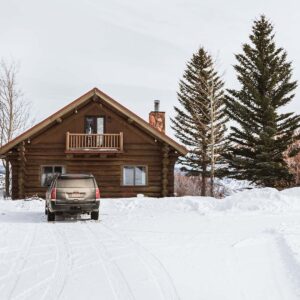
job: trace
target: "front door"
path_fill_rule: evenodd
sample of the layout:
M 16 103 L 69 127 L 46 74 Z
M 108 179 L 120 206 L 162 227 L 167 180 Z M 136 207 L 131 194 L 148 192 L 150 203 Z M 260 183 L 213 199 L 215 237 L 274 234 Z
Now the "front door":
M 96 136 L 89 136 L 88 141 L 88 147 L 91 147 L 96 148 L 94 147 L 100 148 L 104 147 L 104 136 L 101 135 L 104 134 L 104 117 L 90 116 L 86 116 L 85 119 L 85 133 L 88 134 L 100 134 Z

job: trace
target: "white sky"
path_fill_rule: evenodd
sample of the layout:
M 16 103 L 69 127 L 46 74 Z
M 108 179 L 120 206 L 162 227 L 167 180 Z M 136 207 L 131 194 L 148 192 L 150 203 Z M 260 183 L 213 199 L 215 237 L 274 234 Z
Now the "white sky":
M 60 0 L 42 1 L 0 0 L 0 58 L 19 60 L 20 66 L 19 82 L 26 98 L 33 103 L 33 113 L 39 121 L 94 87 L 98 87 L 124 105 L 146 119 L 155 99 L 161 99 L 161 109 L 167 112 L 167 116 L 174 115 L 173 106 L 177 104 L 176 92 L 187 61 L 199 46 L 203 46 L 218 58 L 219 70 L 223 72 L 227 87 L 233 87 L 237 84 L 232 66 L 235 62 L 234 53 L 240 52 L 242 43 L 247 42 L 254 19 L 263 13 L 270 18 L 275 26 L 277 44 L 284 47 L 288 53 L 288 59 L 293 61 L 294 79 L 300 79 L 300 2 L 289 0 L 282 1 L 274 0 L 259 1 L 231 0 L 214 0 L 210 1 L 198 0 L 147 0 Z M 299 94 L 288 109 L 300 113 Z M 172 135 L 168 127 L 168 133 Z

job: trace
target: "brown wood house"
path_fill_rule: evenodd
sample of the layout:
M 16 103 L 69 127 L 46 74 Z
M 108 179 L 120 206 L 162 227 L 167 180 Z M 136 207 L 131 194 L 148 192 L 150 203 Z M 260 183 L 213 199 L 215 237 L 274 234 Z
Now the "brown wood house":
M 34 196 L 44 197 L 47 186 L 56 173 L 89 173 L 95 176 L 101 191 L 101 197 L 132 197 L 140 193 L 149 196 L 157 197 L 166 196 L 172 196 L 174 192 L 174 165 L 178 157 L 186 154 L 187 150 L 164 133 L 164 114 L 157 109 L 149 114 L 149 124 L 145 121 L 113 99 L 98 89 L 94 88 L 82 96 L 0 148 L 0 155 L 11 164 L 12 172 L 12 199 L 19 199 Z

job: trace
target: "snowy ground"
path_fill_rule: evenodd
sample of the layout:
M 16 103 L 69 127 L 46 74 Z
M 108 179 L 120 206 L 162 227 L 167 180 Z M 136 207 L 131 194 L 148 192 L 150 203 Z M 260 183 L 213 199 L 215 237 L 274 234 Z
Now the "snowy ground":
M 16 201 L 0 200 L 0 299 L 162 299 L 240 300 L 244 299 L 255 300 L 300 299 L 300 189 L 292 189 L 281 192 L 271 189 L 263 189 L 242 192 L 221 200 L 209 198 L 191 197 L 156 199 L 142 198 L 101 200 L 101 221 L 81 220 L 62 220 L 47 224 L 44 214 L 43 201 Z

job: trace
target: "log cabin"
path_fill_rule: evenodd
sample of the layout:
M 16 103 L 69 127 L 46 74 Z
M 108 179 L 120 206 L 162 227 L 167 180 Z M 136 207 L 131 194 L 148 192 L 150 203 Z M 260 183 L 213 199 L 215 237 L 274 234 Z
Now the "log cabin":
M 43 198 L 50 182 L 55 174 L 62 173 L 86 173 L 94 175 L 101 191 L 101 197 L 133 197 L 139 194 L 154 197 L 174 196 L 174 165 L 179 156 L 184 156 L 187 152 L 186 148 L 169 137 L 165 133 L 165 114 L 159 110 L 159 103 L 155 102 L 155 109 L 149 113 L 149 123 L 144 120 L 98 89 L 94 88 L 82 96 L 23 133 L 0 148 L 0 156 L 5 159 L 11 165 L 12 199 L 21 199 L 34 196 Z

